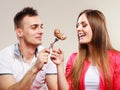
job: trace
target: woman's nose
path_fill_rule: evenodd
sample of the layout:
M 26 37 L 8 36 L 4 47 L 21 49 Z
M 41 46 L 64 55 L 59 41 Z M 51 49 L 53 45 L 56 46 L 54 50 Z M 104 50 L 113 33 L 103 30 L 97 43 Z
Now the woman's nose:
M 78 31 L 79 31 L 83 30 L 82 25 L 80 25 L 75 29 Z

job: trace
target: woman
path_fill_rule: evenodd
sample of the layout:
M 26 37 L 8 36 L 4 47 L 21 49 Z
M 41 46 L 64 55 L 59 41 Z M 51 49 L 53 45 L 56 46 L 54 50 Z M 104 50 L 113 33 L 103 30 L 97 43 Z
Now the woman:
M 77 20 L 76 29 L 78 37 L 78 52 L 76 53 L 71 54 L 66 66 L 66 80 L 63 73 L 64 71 L 62 67 L 63 67 L 63 61 L 62 57 L 60 62 L 60 59 L 59 62 L 55 61 L 53 62 L 56 63 L 58 71 L 58 80 L 59 88 L 63 90 L 67 90 L 69 87 L 69 90 L 120 90 L 120 85 L 118 84 L 120 81 L 120 52 L 114 49 L 111 44 L 107 30 L 104 14 L 98 10 L 94 10 L 88 9 L 80 13 Z M 53 53 L 52 55 L 54 56 L 55 54 Z

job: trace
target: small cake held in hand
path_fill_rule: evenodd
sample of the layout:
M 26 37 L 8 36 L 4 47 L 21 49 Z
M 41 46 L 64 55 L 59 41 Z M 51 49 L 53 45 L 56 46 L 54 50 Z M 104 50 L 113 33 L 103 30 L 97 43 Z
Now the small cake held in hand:
M 60 40 L 65 40 L 67 37 L 63 34 L 61 33 L 59 29 L 55 29 L 54 32 L 54 36 L 56 37 L 53 43 L 51 43 L 49 49 L 52 48 L 55 43 Z
M 65 40 L 67 37 L 63 34 L 61 33 L 59 29 L 55 29 L 54 31 L 54 35 L 59 39 L 61 40 Z

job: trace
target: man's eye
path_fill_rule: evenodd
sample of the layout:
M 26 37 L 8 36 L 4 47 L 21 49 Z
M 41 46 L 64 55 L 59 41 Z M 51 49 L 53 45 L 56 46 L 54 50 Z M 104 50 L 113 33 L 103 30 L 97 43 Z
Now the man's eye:
M 43 24 L 41 24 L 40 28 L 43 29 Z
M 35 26 L 32 26 L 32 29 L 36 29 L 37 28 L 36 24 Z

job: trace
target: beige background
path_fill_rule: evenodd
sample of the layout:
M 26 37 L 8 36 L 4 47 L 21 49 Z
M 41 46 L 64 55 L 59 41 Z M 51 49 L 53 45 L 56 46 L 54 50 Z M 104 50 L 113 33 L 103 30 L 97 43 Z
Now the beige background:
M 39 13 L 42 20 L 44 24 L 44 31 L 45 33 L 43 39 L 43 44 L 45 47 L 49 47 L 49 45 L 54 39 L 53 30 L 56 28 L 58 28 L 62 30 L 60 31 L 67 35 L 67 39 L 64 41 L 60 41 L 56 43 L 56 46 L 62 48 L 64 51 L 65 56 L 65 60 L 67 60 L 70 54 L 73 52 L 77 51 L 78 44 L 77 42 L 77 38 L 75 28 L 76 20 L 79 13 L 83 10 L 89 8 L 94 9 L 98 9 L 102 11 L 106 17 L 107 24 L 110 37 L 111 41 L 113 45 L 116 49 L 120 50 L 120 37 L 119 39 L 120 33 L 120 27 L 119 29 L 120 23 L 120 1 L 118 0 L 0 0 L 0 49 L 1 49 L 15 42 L 16 40 L 16 36 L 14 31 L 13 22 L 13 18 L 16 13 L 24 7 L 27 6 L 31 6 L 38 10 Z

